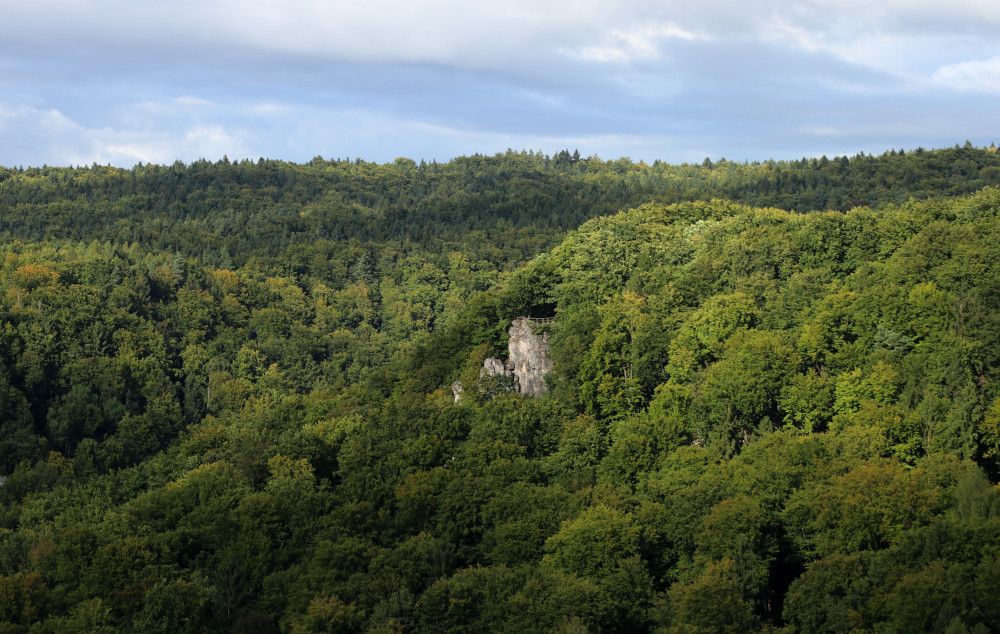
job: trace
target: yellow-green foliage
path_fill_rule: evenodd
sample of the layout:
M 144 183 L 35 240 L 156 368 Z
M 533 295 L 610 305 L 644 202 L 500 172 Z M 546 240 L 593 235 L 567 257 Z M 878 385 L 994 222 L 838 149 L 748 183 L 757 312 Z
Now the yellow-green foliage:
M 664 166 L 512 153 L 429 165 L 318 161 L 298 166 L 270 162 L 188 166 L 0 171 L 0 227 L 12 237 L 0 250 L 0 629 L 8 632 L 374 632 L 925 631 L 986 631 L 1000 621 L 1000 372 L 1000 191 L 991 188 L 963 198 L 906 199 L 977 190 L 1000 161 L 991 151 L 960 150 L 755 165 Z M 503 350 L 511 317 L 554 314 L 549 394 L 536 399 L 474 388 L 483 359 Z M 448 388 L 458 379 L 468 395 L 456 404 Z M 950 168 L 959 160 L 969 168 L 961 179 Z

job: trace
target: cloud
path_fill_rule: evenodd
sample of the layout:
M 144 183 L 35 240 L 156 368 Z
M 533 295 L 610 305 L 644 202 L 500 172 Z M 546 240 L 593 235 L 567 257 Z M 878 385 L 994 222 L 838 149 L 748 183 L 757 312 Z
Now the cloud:
M 37 0 L 7 6 L 0 34 L 15 41 L 29 40 L 37 46 L 77 43 L 92 47 L 119 47 L 153 51 L 162 47 L 202 55 L 229 49 L 368 62 L 442 63 L 465 67 L 501 67 L 576 50 L 580 59 L 600 62 L 645 59 L 654 55 L 661 39 L 764 38 L 784 34 L 807 50 L 814 44 L 847 52 L 846 43 L 858 40 L 902 40 L 944 33 L 991 39 L 1000 23 L 1000 4 L 981 0 L 954 0 L 945 4 L 935 0 L 802 0 L 794 4 L 781 0 L 705 0 L 699 3 L 675 0 L 652 3 L 645 0 L 508 0 L 501 2 L 370 0 L 183 0 L 167 3 L 156 0 Z
M 648 155 L 660 151 L 681 151 L 675 140 L 660 135 L 600 134 L 536 134 L 472 128 L 363 109 L 330 109 L 275 102 L 245 103 L 225 106 L 206 100 L 169 98 L 160 102 L 142 101 L 121 108 L 120 116 L 108 125 L 90 128 L 54 109 L 0 102 L 0 135 L 8 142 L 4 150 L 15 152 L 21 160 L 0 163 L 74 165 L 109 163 L 127 167 L 138 163 L 170 163 L 176 160 L 255 158 L 259 156 L 293 156 L 301 160 L 319 154 L 330 157 L 358 157 L 358 148 L 367 148 L 366 157 L 386 161 L 398 156 L 434 159 L 475 152 L 491 153 L 513 148 L 529 148 L 552 152 L 568 147 L 618 154 Z M 197 116 L 183 110 L 184 103 L 199 111 Z
M 298 65 L 333 61 L 360 64 L 430 64 L 548 80 L 567 74 L 566 63 L 618 67 L 663 61 L 666 42 L 708 45 L 724 50 L 729 43 L 777 44 L 915 81 L 942 66 L 981 57 L 984 48 L 996 46 L 1000 29 L 1000 3 L 981 0 L 885 0 L 873 3 L 869 0 L 704 0 L 695 4 L 684 0 L 572 0 L 481 2 L 462 0 L 198 0 L 36 0 L 6 6 L 0 29 L 0 58 L 44 59 L 58 68 L 75 64 L 65 53 L 72 50 L 81 73 L 102 75 L 108 63 L 119 69 L 194 68 L 256 62 L 262 71 L 279 60 Z
M 710 35 L 686 29 L 670 22 L 658 24 L 651 24 L 636 26 L 626 30 L 614 29 L 604 36 L 602 44 L 574 49 L 558 49 L 563 53 L 574 58 L 588 61 L 629 63 L 633 61 L 659 59 L 661 55 L 661 46 L 665 40 L 674 39 L 688 41 L 708 41 L 712 39 Z
M 0 32 L 0 163 L 133 162 L 269 156 L 306 161 L 316 154 L 384 159 L 400 155 L 447 160 L 451 155 L 525 147 L 550 150 L 579 146 L 581 152 L 687 161 L 694 154 L 760 158 L 895 146 L 949 144 L 966 139 L 992 141 L 1000 43 L 1000 3 L 977 0 L 801 0 L 792 4 L 784 0 L 573 0 L 481 2 L 462 0 L 176 0 L 35 0 L 6 6 Z
M 1000 55 L 988 59 L 969 61 L 943 66 L 933 73 L 932 79 L 942 85 L 963 91 L 971 91 L 989 93 L 1000 93 Z
M 84 165 L 94 163 L 130 166 L 138 162 L 151 163 L 170 163 L 177 159 L 192 160 L 203 157 L 220 158 L 224 155 L 245 156 L 249 154 L 239 131 L 230 130 L 221 125 L 183 125 L 170 129 L 159 127 L 130 125 L 123 120 L 120 127 L 111 126 L 89 127 L 72 119 L 57 109 L 0 103 L 0 132 L 10 150 L 14 150 L 19 159 L 8 163 L 31 164 Z M 147 108 L 149 104 L 136 104 L 136 108 Z
M 962 37 L 902 29 L 891 29 L 889 25 L 879 21 L 842 20 L 837 29 L 826 25 L 817 25 L 805 20 L 796 21 L 785 15 L 773 15 L 758 22 L 757 35 L 762 41 L 785 45 L 813 55 L 828 56 L 856 67 L 873 70 L 916 85 L 922 83 L 928 73 L 939 64 L 942 56 L 959 55 L 968 44 Z

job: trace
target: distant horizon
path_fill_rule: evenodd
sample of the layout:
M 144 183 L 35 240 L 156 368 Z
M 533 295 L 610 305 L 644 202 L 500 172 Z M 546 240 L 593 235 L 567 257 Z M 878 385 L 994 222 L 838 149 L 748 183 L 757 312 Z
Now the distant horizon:
M 140 162 L 130 165 L 118 165 L 111 163 L 72 164 L 8 165 L 0 164 L 0 169 L 18 171 L 38 169 L 88 169 L 96 167 L 129 170 L 140 167 L 170 167 L 177 164 L 188 166 L 199 163 L 242 163 L 273 162 L 304 166 L 318 160 L 331 163 L 358 163 L 381 165 L 389 165 L 401 160 L 410 161 L 417 165 L 424 164 L 447 164 L 457 160 L 472 158 L 498 158 L 508 154 L 539 155 L 550 160 L 558 158 L 563 153 L 573 154 L 579 150 L 566 148 L 551 152 L 534 149 L 509 149 L 490 153 L 479 152 L 457 155 L 443 160 L 397 156 L 388 160 L 372 160 L 361 157 L 339 157 L 316 155 L 307 160 L 292 160 L 276 157 L 233 157 L 226 155 L 215 159 L 202 157 L 187 161 L 179 159 L 166 163 L 150 162 Z M 771 162 L 784 163 L 822 159 L 835 160 L 845 158 L 852 160 L 863 157 L 878 157 L 895 153 L 934 152 L 966 148 L 983 151 L 997 151 L 996 142 L 981 145 L 966 141 L 961 143 L 935 147 L 906 147 L 888 148 L 881 151 L 859 151 L 847 154 L 804 155 L 790 158 L 767 158 L 737 159 L 724 156 L 714 157 L 707 156 L 695 161 L 673 161 L 662 159 L 645 160 L 626 156 L 606 157 L 595 154 L 587 155 L 579 153 L 578 161 L 593 160 L 609 163 L 625 160 L 633 164 L 701 167 L 706 160 L 714 165 L 724 163 L 751 165 Z
M 466 3 L 456 0 L 337 2 L 306 0 L 212 0 L 168 5 L 147 0 L 40 0 L 6 7 L 0 30 L 0 164 L 41 165 L 137 164 L 268 156 L 303 163 L 317 154 L 387 162 L 398 156 L 441 161 L 478 152 L 492 154 L 509 148 L 578 149 L 585 156 L 627 156 L 638 162 L 694 163 L 710 156 L 746 161 L 880 152 L 883 148 L 943 147 L 967 139 L 982 147 L 998 139 L 997 99 L 1000 94 L 1000 4 L 969 0 L 905 0 L 875 5 L 857 0 L 805 0 L 792 6 L 778 0 L 707 0 L 701 3 L 638 0 Z

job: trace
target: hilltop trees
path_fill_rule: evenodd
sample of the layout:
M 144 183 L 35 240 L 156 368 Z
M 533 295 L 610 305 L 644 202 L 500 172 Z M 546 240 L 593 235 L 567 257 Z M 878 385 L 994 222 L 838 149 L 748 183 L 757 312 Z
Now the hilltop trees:
M 0 184 L 11 239 L 0 248 L 0 597 L 0 629 L 13 632 L 226 631 L 852 631 L 985 631 L 996 623 L 1000 574 L 1000 422 L 997 374 L 1000 191 L 989 188 L 973 196 L 808 214 L 721 201 L 650 204 L 589 221 L 522 267 L 515 264 L 554 242 L 568 226 L 634 195 L 692 196 L 727 188 L 796 202 L 852 196 L 852 178 L 866 172 L 880 202 L 904 192 L 961 191 L 982 179 L 994 155 L 961 147 L 954 151 L 798 163 L 673 167 L 518 154 L 457 160 L 449 164 L 271 163 L 9 172 Z M 447 388 L 458 378 L 472 385 L 484 358 L 503 345 L 510 318 L 534 311 L 554 314 L 550 392 L 536 399 L 474 392 L 457 404 Z M 701 181 L 697 188 L 659 191 L 657 177 L 672 174 Z M 959 162 L 970 180 L 938 174 L 943 156 Z M 492 223 L 486 233 L 467 225 L 485 218 Z

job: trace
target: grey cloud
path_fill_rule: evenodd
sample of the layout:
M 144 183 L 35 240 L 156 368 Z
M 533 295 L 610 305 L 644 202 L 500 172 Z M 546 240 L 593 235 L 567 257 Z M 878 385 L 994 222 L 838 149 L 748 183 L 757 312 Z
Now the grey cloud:
M 158 160 L 266 155 L 303 160 L 319 153 L 382 159 L 404 154 L 433 159 L 518 146 L 549 150 L 579 146 L 584 153 L 687 160 L 706 154 L 743 158 L 779 157 L 994 139 L 991 93 L 999 90 L 1000 4 L 958 0 L 945 7 L 930 0 L 807 0 L 793 4 L 777 0 L 680 2 L 568 0 L 473 3 L 455 0 L 346 2 L 245 0 L 158 2 L 141 0 L 38 0 L 9 7 L 0 28 L 0 98 L 22 118 L 19 126 L 0 127 L 0 163 Z M 57 130 L 41 124 L 48 112 L 58 112 L 73 124 Z

